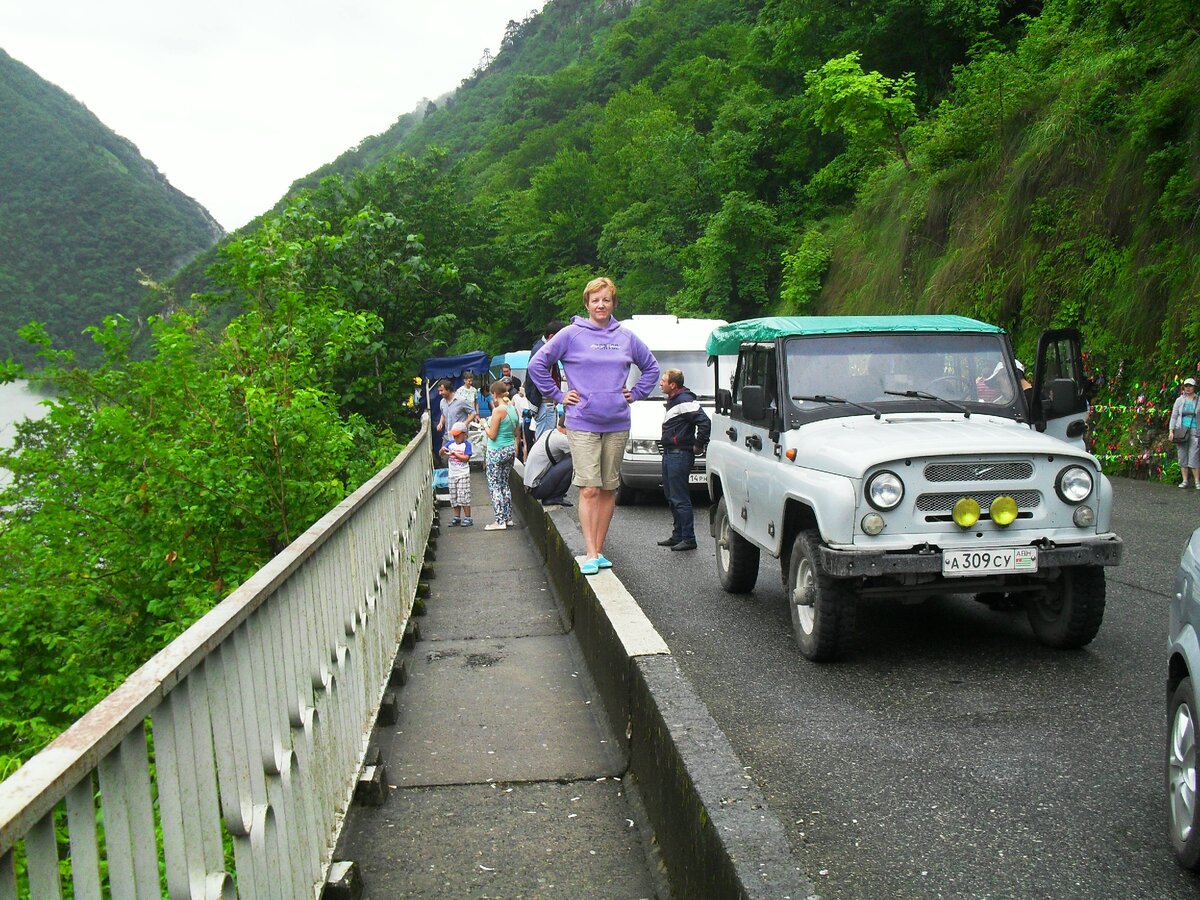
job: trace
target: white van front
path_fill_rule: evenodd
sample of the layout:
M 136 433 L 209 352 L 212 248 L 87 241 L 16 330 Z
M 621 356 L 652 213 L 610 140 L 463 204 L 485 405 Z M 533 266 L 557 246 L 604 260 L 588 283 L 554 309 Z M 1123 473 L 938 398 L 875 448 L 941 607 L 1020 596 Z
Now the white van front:
M 672 368 L 683 371 L 686 386 L 693 391 L 710 418 L 714 407 L 718 372 L 727 390 L 737 357 L 722 357 L 718 369 L 709 366 L 705 347 L 709 335 L 715 327 L 726 324 L 725 320 L 680 318 L 672 315 L 635 315 L 620 322 L 645 342 L 657 360 L 661 374 Z M 662 493 L 662 459 L 661 432 L 666 400 L 657 384 L 649 398 L 632 403 L 630 433 L 622 460 L 616 502 L 621 505 L 633 503 L 641 491 Z M 689 479 L 699 490 L 706 487 L 706 464 L 704 455 L 696 457 Z M 633 365 L 628 383 L 631 387 L 641 377 L 641 371 Z

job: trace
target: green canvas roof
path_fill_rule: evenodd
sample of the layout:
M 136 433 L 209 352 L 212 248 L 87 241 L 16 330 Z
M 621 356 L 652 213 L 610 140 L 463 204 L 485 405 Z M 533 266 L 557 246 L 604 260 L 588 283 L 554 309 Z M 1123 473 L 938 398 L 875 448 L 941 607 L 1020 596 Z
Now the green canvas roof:
M 738 354 L 742 342 L 772 342 L 778 337 L 858 333 L 901 332 L 945 332 L 1004 333 L 1003 328 L 958 315 L 896 315 L 892 316 L 845 316 L 767 317 L 740 321 L 721 326 L 712 331 L 707 341 L 706 349 L 709 356 Z

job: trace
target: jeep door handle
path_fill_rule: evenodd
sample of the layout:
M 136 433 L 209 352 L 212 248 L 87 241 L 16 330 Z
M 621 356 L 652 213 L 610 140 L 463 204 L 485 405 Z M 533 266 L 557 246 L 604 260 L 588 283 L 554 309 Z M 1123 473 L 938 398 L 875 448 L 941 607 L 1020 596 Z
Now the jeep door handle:
M 727 437 L 732 441 L 736 441 L 738 433 L 736 429 L 732 427 L 729 427 L 726 432 Z
M 761 436 L 755 434 L 751 434 L 745 440 L 745 445 L 755 450 L 762 450 L 762 443 Z

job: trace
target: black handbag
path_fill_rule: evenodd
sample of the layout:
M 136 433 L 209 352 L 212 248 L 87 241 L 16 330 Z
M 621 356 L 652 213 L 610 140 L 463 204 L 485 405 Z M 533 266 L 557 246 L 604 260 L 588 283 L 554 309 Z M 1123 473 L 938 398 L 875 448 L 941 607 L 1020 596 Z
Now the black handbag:
M 1191 428 L 1181 428 L 1183 427 L 1174 429 L 1172 441 L 1177 444 L 1185 444 L 1189 441 L 1191 433 Z

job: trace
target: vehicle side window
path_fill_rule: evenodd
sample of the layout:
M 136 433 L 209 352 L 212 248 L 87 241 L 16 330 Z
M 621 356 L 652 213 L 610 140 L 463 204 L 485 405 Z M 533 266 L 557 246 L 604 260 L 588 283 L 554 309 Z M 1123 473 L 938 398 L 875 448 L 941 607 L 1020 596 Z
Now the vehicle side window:
M 769 346 L 744 347 L 740 356 L 733 389 L 734 417 L 759 424 L 769 424 L 775 420 L 778 408 L 778 389 L 774 347 Z M 742 403 L 744 390 L 750 385 L 763 388 L 763 398 L 765 411 L 763 419 L 752 419 L 747 415 Z

